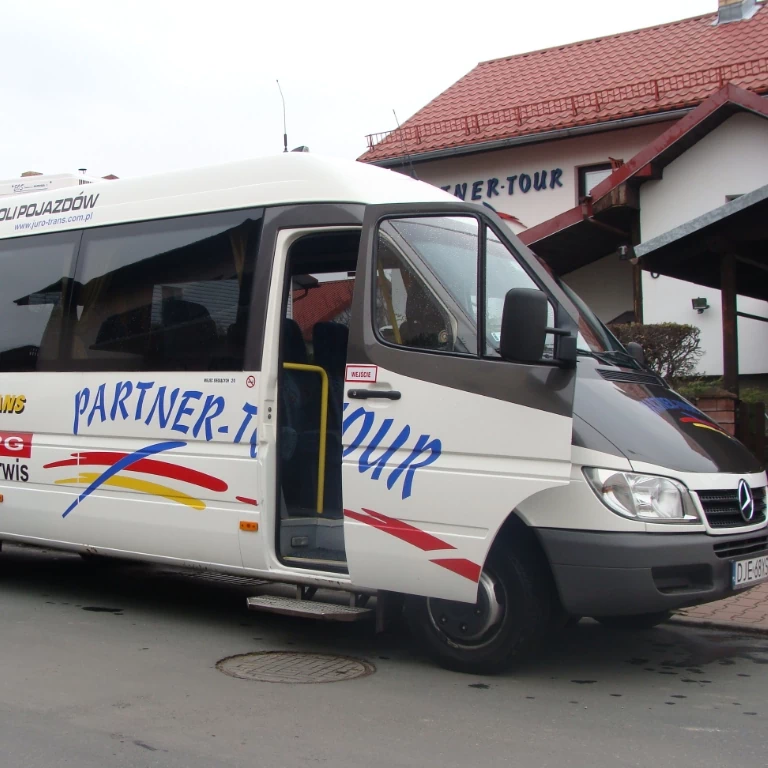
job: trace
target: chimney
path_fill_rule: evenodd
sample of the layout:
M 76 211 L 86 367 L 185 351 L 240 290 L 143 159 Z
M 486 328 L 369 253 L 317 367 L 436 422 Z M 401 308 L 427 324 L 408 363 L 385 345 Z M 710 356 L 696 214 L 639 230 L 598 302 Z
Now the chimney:
M 718 15 L 716 24 L 722 24 L 749 19 L 757 12 L 757 7 L 756 0 L 718 0 Z

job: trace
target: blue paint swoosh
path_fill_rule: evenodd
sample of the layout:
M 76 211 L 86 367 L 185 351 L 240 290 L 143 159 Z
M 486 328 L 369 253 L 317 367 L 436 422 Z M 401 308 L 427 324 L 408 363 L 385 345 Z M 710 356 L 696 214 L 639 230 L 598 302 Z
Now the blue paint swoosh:
M 80 495 L 66 510 L 62 515 L 63 519 L 80 503 L 96 490 L 107 480 L 117 474 L 124 469 L 148 456 L 157 454 L 177 448 L 186 446 L 186 442 L 180 441 L 169 441 L 150 445 L 124 457 L 118 461 L 106 470 L 87 487 Z

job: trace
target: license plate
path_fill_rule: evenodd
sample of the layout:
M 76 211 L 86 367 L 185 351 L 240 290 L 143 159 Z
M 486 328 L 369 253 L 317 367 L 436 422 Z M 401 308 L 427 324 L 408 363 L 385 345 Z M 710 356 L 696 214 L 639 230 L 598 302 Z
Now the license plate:
M 760 582 L 768 580 L 768 555 L 758 557 L 732 563 L 732 587 L 735 589 L 746 587 Z

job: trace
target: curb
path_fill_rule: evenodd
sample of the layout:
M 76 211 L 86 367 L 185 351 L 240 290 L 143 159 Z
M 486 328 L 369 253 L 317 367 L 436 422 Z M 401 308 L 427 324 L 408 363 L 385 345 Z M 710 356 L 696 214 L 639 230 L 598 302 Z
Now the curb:
M 732 622 L 720 622 L 704 619 L 680 616 L 673 616 L 666 623 L 670 624 L 696 626 L 700 628 L 707 629 L 745 633 L 759 635 L 768 635 L 768 626 L 763 627 L 752 624 L 740 624 Z

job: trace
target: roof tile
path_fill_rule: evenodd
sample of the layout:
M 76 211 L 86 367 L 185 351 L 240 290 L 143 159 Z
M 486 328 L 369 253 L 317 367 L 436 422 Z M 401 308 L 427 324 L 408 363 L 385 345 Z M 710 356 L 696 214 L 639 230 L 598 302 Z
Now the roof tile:
M 768 8 L 761 7 L 751 19 L 717 26 L 714 14 L 480 63 L 474 69 L 423 108 L 394 132 L 371 136 L 373 146 L 359 159 L 368 162 L 538 133 L 696 105 L 728 81 L 760 93 L 768 91 Z

